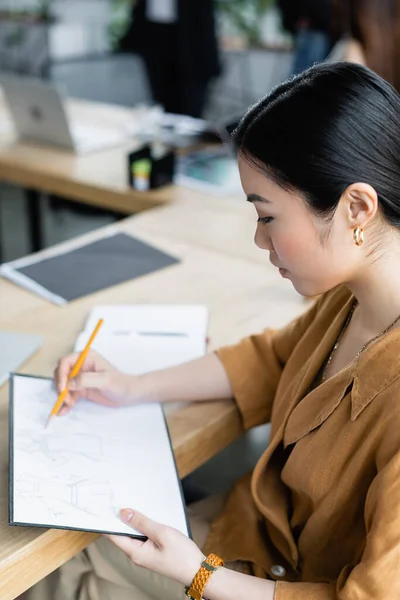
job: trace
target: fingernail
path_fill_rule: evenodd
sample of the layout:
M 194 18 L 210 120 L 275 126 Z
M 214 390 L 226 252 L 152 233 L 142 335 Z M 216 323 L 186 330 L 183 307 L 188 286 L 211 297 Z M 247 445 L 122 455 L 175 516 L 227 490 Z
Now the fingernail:
M 75 380 L 71 380 L 68 384 L 68 389 L 75 389 L 76 387 L 76 382 Z
M 132 519 L 134 515 L 134 511 L 131 509 L 121 509 L 120 512 L 120 516 L 123 521 L 129 523 Z

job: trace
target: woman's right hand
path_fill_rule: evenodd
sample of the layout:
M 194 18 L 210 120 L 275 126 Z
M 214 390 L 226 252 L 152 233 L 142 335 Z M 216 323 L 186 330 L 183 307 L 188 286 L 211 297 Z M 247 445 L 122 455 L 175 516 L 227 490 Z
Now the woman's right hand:
M 67 385 L 69 392 L 60 411 L 60 416 L 67 414 L 75 404 L 78 398 L 84 398 L 105 406 L 116 407 L 127 405 L 131 403 L 130 392 L 133 376 L 121 372 L 113 366 L 96 351 L 90 350 L 79 373 L 74 379 L 67 381 L 80 353 L 74 353 L 60 360 L 55 371 L 55 383 L 60 393 Z

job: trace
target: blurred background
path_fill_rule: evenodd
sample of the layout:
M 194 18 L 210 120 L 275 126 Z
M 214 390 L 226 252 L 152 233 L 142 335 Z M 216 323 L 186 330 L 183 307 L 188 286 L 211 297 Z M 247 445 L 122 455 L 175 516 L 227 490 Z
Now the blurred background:
M 136 103 L 149 101 L 151 97 L 142 57 L 138 53 L 138 43 L 130 33 L 136 4 L 136 11 L 143 3 L 130 0 L 0 0 L 0 68 L 23 73 L 39 75 L 68 84 L 68 92 L 73 96 L 131 106 Z M 212 3 L 205 1 L 215 13 L 215 27 L 221 54 L 222 72 L 209 99 L 206 114 L 213 117 L 223 114 L 226 109 L 245 108 L 251 100 L 261 95 L 285 73 L 290 59 L 291 38 L 281 27 L 279 9 L 272 0 L 219 0 Z M 199 53 L 207 53 L 207 48 L 199 48 Z
M 249 105 L 287 77 L 323 60 L 353 60 L 366 63 L 397 86 L 398 20 L 397 0 L 211 0 L 72 0 L 0 0 L 0 75 L 6 73 L 34 77 L 64 85 L 69 96 L 127 107 L 161 105 L 169 112 L 201 117 L 214 126 L 231 117 L 233 123 Z M 119 214 L 63 202 L 61 198 L 44 198 L 40 205 L 44 226 L 44 245 L 50 245 L 117 219 Z M 30 251 L 24 219 L 23 194 L 17 187 L 0 182 L 0 230 L 3 262 L 14 259 Z
M 66 85 L 69 96 L 131 107 L 136 104 L 153 104 L 151 84 L 142 49 L 137 48 L 136 33 L 132 31 L 134 19 L 141 20 L 141 15 L 132 14 L 141 7 L 130 0 L 0 0 L 0 71 L 38 77 Z M 282 28 L 278 7 L 271 1 L 233 0 L 220 1 L 206 7 L 205 26 L 196 59 L 201 67 L 202 53 L 206 54 L 208 74 L 203 87 L 207 87 L 208 96 L 197 115 L 214 122 L 229 115 L 239 115 L 247 106 L 286 76 L 291 60 L 291 37 Z M 50 245 L 113 221 L 118 215 L 69 203 L 44 198 L 41 204 L 45 244 Z M 14 186 L 0 183 L 0 222 L 4 262 L 30 252 L 23 206 L 23 192 Z M 155 37 L 163 33 L 174 26 L 167 23 L 155 23 Z M 201 42 L 210 45 L 215 26 L 215 53 L 201 47 Z M 158 48 L 153 38 L 154 51 L 161 64 L 165 48 Z M 211 10 L 214 14 L 215 23 L 211 23 Z M 144 27 L 143 22 L 138 24 L 141 31 Z M 169 44 L 171 40 L 163 40 L 163 44 Z M 170 86 L 175 86 L 172 76 Z M 165 69 L 165 60 L 160 68 Z

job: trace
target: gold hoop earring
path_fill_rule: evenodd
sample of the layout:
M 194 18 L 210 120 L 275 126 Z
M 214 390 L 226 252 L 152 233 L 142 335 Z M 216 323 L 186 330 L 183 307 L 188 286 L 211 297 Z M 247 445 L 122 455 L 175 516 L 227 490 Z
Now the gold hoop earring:
M 364 240 L 364 230 L 358 225 L 354 228 L 353 232 L 353 236 L 354 242 L 357 246 L 361 246 L 363 244 Z

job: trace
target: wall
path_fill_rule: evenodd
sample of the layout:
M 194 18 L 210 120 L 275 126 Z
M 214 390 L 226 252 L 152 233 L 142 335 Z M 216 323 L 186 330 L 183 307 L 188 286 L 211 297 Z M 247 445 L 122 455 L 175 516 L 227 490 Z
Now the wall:
M 59 21 L 50 28 L 50 52 L 52 59 L 63 59 L 76 57 L 89 54 L 104 53 L 109 49 L 109 41 L 108 28 L 111 17 L 111 0 L 52 0 L 52 12 Z M 0 0 L 0 9 L 35 9 L 38 5 L 37 0 Z

